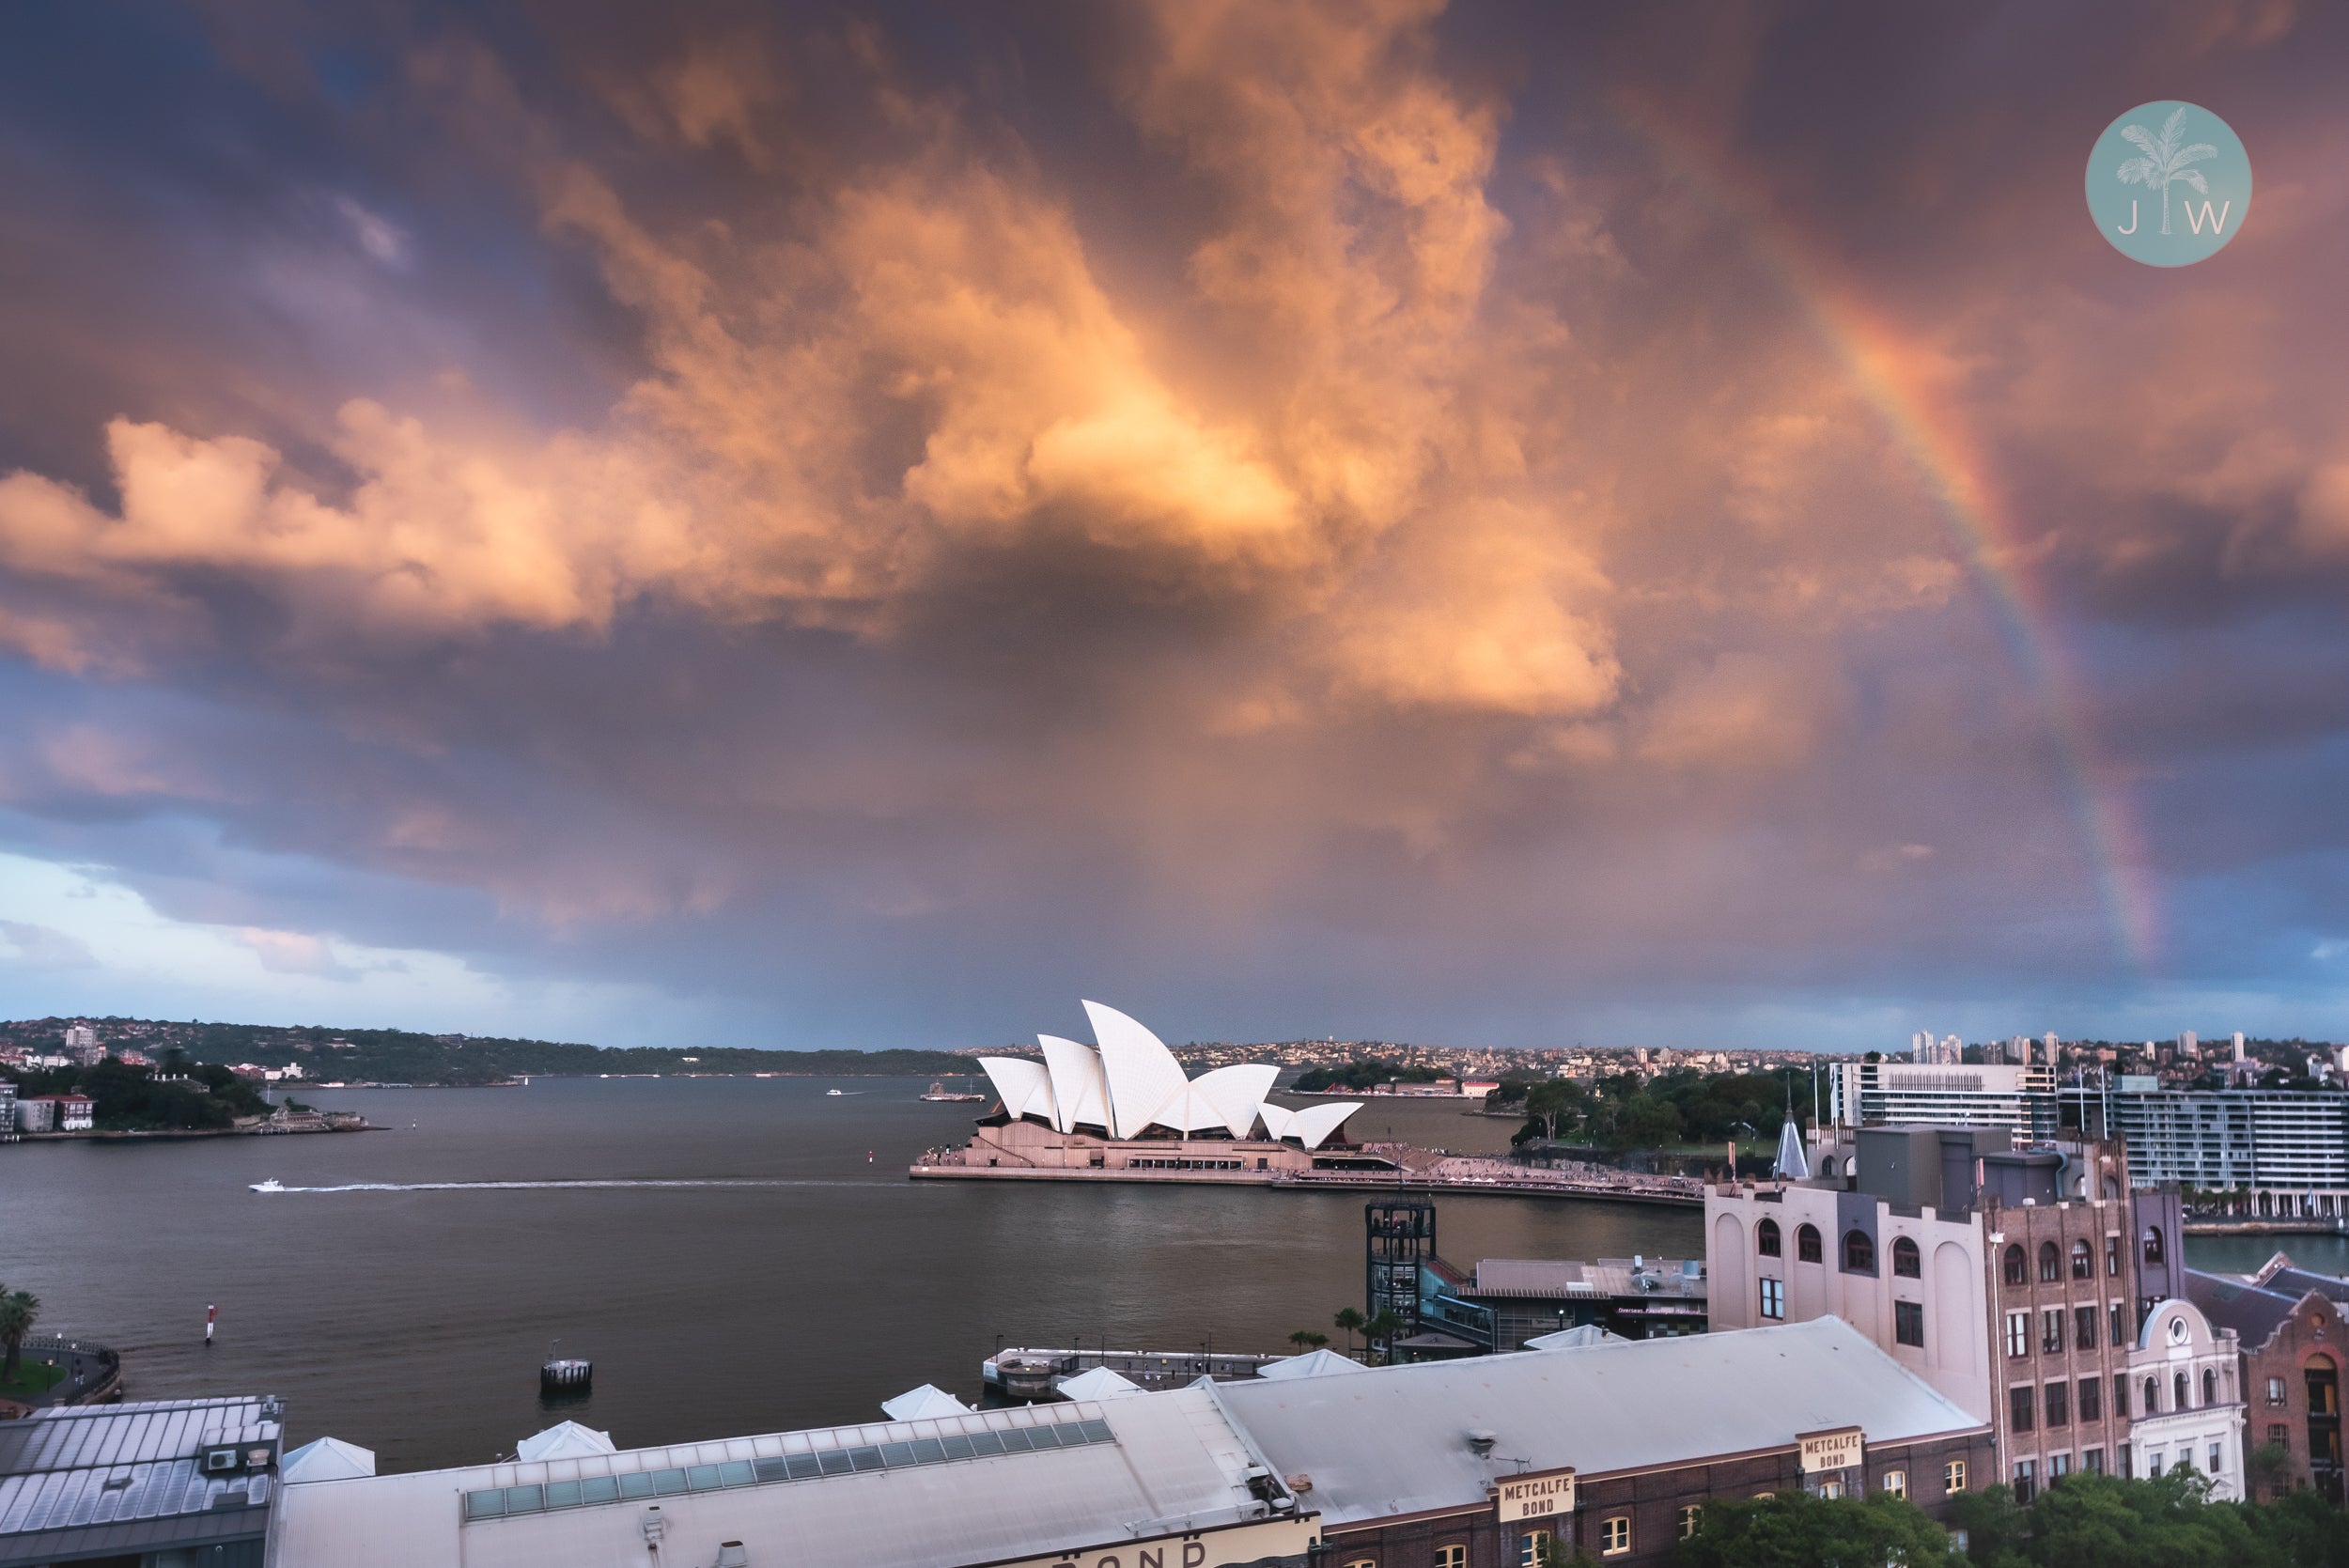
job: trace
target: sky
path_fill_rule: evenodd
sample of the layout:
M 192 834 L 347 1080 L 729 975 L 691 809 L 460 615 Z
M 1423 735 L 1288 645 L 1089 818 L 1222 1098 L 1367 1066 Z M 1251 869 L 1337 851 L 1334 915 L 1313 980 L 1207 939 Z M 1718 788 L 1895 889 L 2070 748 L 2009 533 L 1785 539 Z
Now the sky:
M 0 1014 L 133 1015 L 529 1034 L 617 1045 L 963 1046 L 1081 1028 L 1081 996 L 1131 1011 L 1171 1039 L 1393 1038 L 1441 1045 L 1904 1048 L 1910 1032 L 2349 1035 L 2349 318 L 2340 300 L 2349 240 L 2349 10 L 2308 4 L 1665 7 L 1213 0 L 828 6 L 71 1 L 0 12 Z M 2088 150 L 2116 116 L 2173 98 L 2223 116 L 2248 149 L 2258 194 L 2237 240 L 2193 267 L 2142 267 L 2099 236 L 2081 194 Z

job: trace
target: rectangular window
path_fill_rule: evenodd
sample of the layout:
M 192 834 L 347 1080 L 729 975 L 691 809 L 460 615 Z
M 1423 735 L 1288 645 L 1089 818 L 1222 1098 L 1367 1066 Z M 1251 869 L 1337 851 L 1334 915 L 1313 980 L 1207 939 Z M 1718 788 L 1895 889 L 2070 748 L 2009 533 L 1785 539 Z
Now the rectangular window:
M 2118 1473 L 2121 1479 L 2131 1479 L 2134 1474 L 2134 1448 L 2124 1443 L 2116 1450 L 2119 1466 Z
M 2081 1467 L 2087 1473 L 2100 1475 L 2104 1473 L 2105 1450 L 2099 1448 L 2086 1451 L 2081 1455 Z
M 2078 1387 L 2078 1419 L 2082 1423 L 2101 1421 L 2101 1397 L 2102 1384 L 2100 1378 L 2081 1378 Z
M 2123 1346 L 2127 1342 L 2127 1326 L 2124 1307 L 2122 1302 L 2114 1301 L 2108 1307 L 2109 1339 L 2113 1346 Z
M 1879 1489 L 1883 1494 L 1895 1498 L 1906 1498 L 1907 1492 L 1906 1475 L 1905 1470 L 1896 1469 L 1886 1472 L 1882 1478 Z
M 2041 1335 L 2041 1349 L 2044 1354 L 2061 1354 L 2064 1348 L 2064 1328 L 2062 1309 L 2045 1309 L 2042 1313 Z
M 2070 1458 L 2069 1454 L 2058 1454 L 2050 1457 L 2048 1461 L 2048 1478 L 2051 1484 L 2068 1473 Z
M 1961 1493 L 1967 1489 L 1968 1480 L 1967 1463 L 1962 1460 L 1952 1460 L 1944 1465 L 1944 1490 L 1949 1493 Z
M 2015 1500 L 2019 1504 L 2028 1505 L 2036 1494 L 2036 1462 L 2031 1460 L 2021 1460 L 2015 1463 L 2012 1486 Z
M 1468 1546 L 1464 1544 L 1451 1544 L 1438 1546 L 1435 1556 L 1435 1568 L 1467 1568 L 1468 1559 Z
M 1969 1552 L 1970 1543 L 1969 1531 L 1962 1528 L 1950 1529 L 1948 1533 L 1952 1550 L 1961 1557 L 1965 1556 Z
M 2147 1474 L 2149 1478 L 2158 1477 L 2165 1472 L 2165 1451 L 2160 1449 L 2150 1449 L 2148 1452 Z
M 2091 1350 L 2096 1347 L 2098 1341 L 2097 1312 L 2093 1305 L 2075 1308 L 2075 1348 L 2081 1350 Z
M 1603 1520 L 1600 1529 L 1602 1556 L 1623 1555 L 1631 1550 L 1631 1518 L 1627 1515 L 1618 1515 Z
M 2215 1441 L 2207 1447 L 2207 1466 L 2209 1473 L 2215 1476 L 2223 1473 L 2223 1445 Z
M 2050 1429 L 2069 1424 L 2068 1405 L 2068 1383 L 2048 1383 L 2045 1389 L 2046 1423 Z
M 2282 1377 L 2271 1376 L 2266 1379 L 2266 1401 L 2271 1405 L 2282 1405 L 2285 1402 L 2285 1381 Z
M 1764 1319 L 1782 1320 L 1784 1316 L 1783 1281 L 1776 1279 L 1765 1278 L 1760 1281 L 1760 1314 Z
M 1545 1530 L 1535 1530 L 1525 1533 L 1520 1542 L 1520 1568 L 1542 1568 L 1545 1550 L 1552 1540 L 1551 1532 Z
M 1816 1496 L 1828 1499 L 1841 1498 L 1844 1494 L 1843 1483 L 1840 1477 L 1831 1477 L 1819 1482 L 1816 1488 Z
M 2115 1234 L 2106 1237 L 2106 1258 L 2108 1277 L 2118 1277 L 2121 1272 L 2121 1237 Z
M 2289 1448 L 2290 1428 L 2287 1424 L 2272 1423 L 2266 1427 L 2267 1441 L 2272 1444 Z
M 1921 1347 L 1924 1343 L 1924 1316 L 1921 1303 L 1896 1300 L 1894 1306 L 1896 1343 Z
M 2129 1416 L 2129 1393 L 2128 1381 L 2125 1375 L 2116 1374 L 2112 1380 L 2112 1413 L 2115 1421 L 2126 1421 Z
M 2013 1388 L 2010 1391 L 2010 1429 L 2016 1432 L 2030 1431 L 2033 1425 L 2035 1404 L 2035 1391 L 2029 1384 Z
M 2030 1318 L 2028 1312 L 2010 1312 L 2006 1318 L 2006 1343 L 2007 1354 L 2014 1358 L 2025 1358 L 2029 1353 Z
M 1679 1532 L 1681 1540 L 1691 1539 L 1697 1532 L 1702 1512 L 1702 1505 L 1692 1504 L 1683 1506 L 1679 1511 Z

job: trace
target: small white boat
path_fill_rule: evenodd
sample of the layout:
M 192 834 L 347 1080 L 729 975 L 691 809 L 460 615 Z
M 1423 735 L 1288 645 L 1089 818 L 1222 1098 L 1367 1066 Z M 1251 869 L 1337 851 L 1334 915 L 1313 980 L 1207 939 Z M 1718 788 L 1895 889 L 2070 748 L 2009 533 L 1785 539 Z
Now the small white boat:
M 277 1178 L 272 1177 L 261 1182 L 250 1185 L 250 1189 L 257 1193 L 272 1193 L 281 1192 L 286 1189 Z

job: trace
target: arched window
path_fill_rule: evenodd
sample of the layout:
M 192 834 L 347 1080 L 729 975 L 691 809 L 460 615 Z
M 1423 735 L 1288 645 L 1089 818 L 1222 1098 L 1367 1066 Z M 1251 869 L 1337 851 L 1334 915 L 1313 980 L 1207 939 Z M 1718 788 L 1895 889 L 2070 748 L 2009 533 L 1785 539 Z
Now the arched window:
M 2043 1243 L 2039 1252 L 2038 1278 L 2043 1282 L 2052 1282 L 2061 1279 L 2061 1255 L 2053 1240 Z
M 2174 1409 L 2183 1411 L 2190 1407 L 2188 1375 L 2182 1370 L 2174 1374 L 2173 1381 Z
M 2206 1367 L 2201 1374 L 2201 1402 L 2205 1406 L 2217 1404 L 2217 1375 L 2215 1369 Z
M 1782 1246 L 1781 1231 L 1776 1221 L 1766 1218 L 1760 1220 L 1756 1228 L 1757 1250 L 1760 1256 L 1778 1257 L 1782 1256 Z
M 2026 1283 L 2027 1260 L 2024 1249 L 2017 1243 L 2006 1248 L 2002 1263 L 2002 1279 L 2004 1283 L 2011 1286 L 2018 1286 Z
M 2092 1247 L 2086 1239 L 2080 1239 L 2074 1242 L 2071 1249 L 2071 1276 L 2075 1281 L 2089 1280 L 2094 1278 L 2094 1260 Z
M 1824 1177 L 1833 1179 L 1839 1175 L 1836 1157 L 1828 1156 L 1824 1158 L 1821 1165 L 1821 1173 Z
M 2160 1408 L 2158 1398 L 2159 1387 L 2157 1378 L 2149 1376 L 2144 1380 L 2143 1392 L 2143 1414 L 2150 1415 L 2158 1413 Z
M 1843 1267 L 1848 1271 L 1873 1273 L 1875 1265 L 1874 1241 L 1864 1231 L 1855 1229 L 1845 1234 L 1843 1240 Z
M 2156 1226 L 2148 1226 L 2143 1233 L 2142 1241 L 2143 1261 L 2150 1265 L 2161 1264 L 2165 1261 L 2164 1240 L 2161 1229 Z
M 1921 1278 L 1921 1272 L 1920 1249 L 1912 1238 L 1904 1235 L 1895 1238 L 1891 1248 L 1892 1269 L 1895 1276 L 1914 1279 Z
M 1823 1250 L 1821 1234 L 1815 1227 L 1807 1223 L 1798 1227 L 1797 1237 L 1798 1261 L 1815 1263 L 1823 1262 Z

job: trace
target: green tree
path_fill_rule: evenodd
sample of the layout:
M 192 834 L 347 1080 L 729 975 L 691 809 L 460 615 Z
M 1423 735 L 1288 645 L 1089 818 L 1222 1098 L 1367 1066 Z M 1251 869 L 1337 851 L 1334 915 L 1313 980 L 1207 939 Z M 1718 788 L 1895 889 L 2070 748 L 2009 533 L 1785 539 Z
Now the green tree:
M 2067 1568 L 2249 1568 L 2276 1560 L 2273 1553 L 2252 1529 L 2246 1507 L 2211 1501 L 2209 1479 L 2183 1467 L 2158 1477 L 2135 1482 L 2101 1475 L 2074 1475 L 2045 1490 L 2028 1510 L 2028 1560 Z
M 1349 1306 L 1338 1311 L 1333 1319 L 1333 1326 L 1346 1333 L 1348 1338 L 1347 1355 L 1352 1355 L 1354 1336 L 1364 1327 L 1366 1320 L 1360 1311 Z
M 1405 1327 L 1403 1321 L 1391 1310 L 1382 1310 L 1364 1326 L 1364 1333 L 1369 1340 L 1379 1347 L 1382 1358 L 1391 1362 L 1392 1358 L 1392 1341 Z
M 1863 1500 L 1849 1498 L 1824 1499 L 1798 1488 L 1758 1498 L 1717 1499 L 1705 1504 L 1695 1533 L 1676 1545 L 1672 1559 L 1675 1568 L 1879 1568 L 1894 1560 L 1912 1568 L 1952 1568 L 1965 1560 L 1956 1555 L 1944 1529 L 1908 1501 L 1881 1493 Z
M 1312 1336 L 1312 1331 L 1301 1328 L 1290 1333 L 1287 1338 L 1300 1354 L 1307 1349 Z
M 11 1382 L 16 1379 L 20 1365 L 22 1343 L 31 1332 L 39 1318 L 39 1300 L 24 1290 L 8 1292 L 0 1285 L 0 1346 L 5 1346 L 5 1357 L 0 1358 L 0 1382 Z

